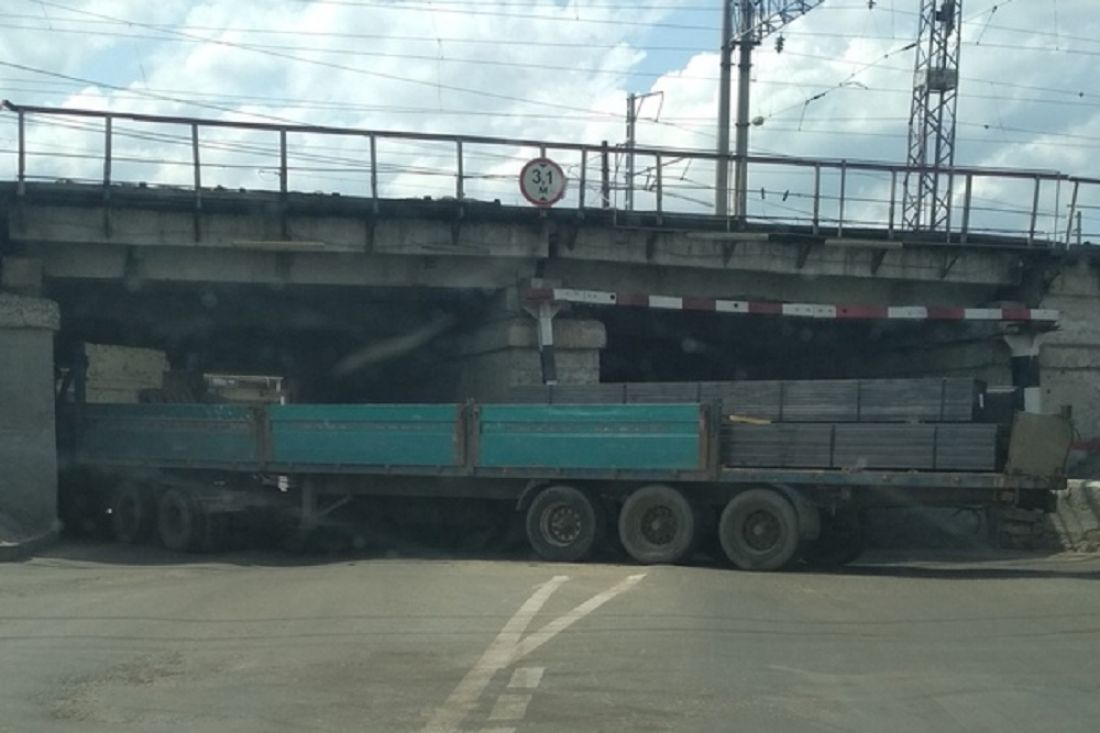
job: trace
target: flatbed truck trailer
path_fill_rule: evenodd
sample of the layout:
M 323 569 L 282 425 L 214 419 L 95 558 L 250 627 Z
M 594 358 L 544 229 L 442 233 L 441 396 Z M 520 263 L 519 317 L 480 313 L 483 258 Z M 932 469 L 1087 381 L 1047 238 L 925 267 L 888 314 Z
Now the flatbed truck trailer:
M 154 534 L 170 549 L 195 549 L 217 517 L 244 512 L 273 500 L 291 506 L 298 535 L 308 534 L 333 512 L 359 496 L 500 500 L 521 514 L 528 541 L 540 557 L 556 561 L 582 561 L 611 531 L 633 559 L 644 564 L 685 562 L 701 542 L 714 541 L 736 567 L 751 570 L 778 570 L 797 558 L 835 564 L 852 560 L 862 548 L 857 512 L 871 506 L 910 504 L 958 506 L 1041 505 L 1066 483 L 1062 470 L 1071 435 L 1063 417 L 1018 414 L 1004 472 L 736 468 L 722 464 L 723 418 L 716 404 L 469 404 L 304 404 L 270 405 L 198 404 L 66 404 L 63 463 L 73 470 L 108 478 L 111 521 L 118 539 L 135 543 Z

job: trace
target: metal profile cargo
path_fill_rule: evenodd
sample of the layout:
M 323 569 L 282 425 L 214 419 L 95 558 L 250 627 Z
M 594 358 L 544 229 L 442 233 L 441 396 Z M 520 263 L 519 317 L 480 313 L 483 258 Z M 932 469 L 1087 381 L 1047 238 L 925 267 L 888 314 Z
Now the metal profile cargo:
M 610 383 L 586 385 L 542 385 L 514 388 L 512 397 L 515 402 L 557 404 L 719 402 L 724 413 L 781 422 L 970 422 L 979 419 L 984 401 L 985 383 L 971 378 L 919 378 L 874 380 L 752 380 L 721 382 Z

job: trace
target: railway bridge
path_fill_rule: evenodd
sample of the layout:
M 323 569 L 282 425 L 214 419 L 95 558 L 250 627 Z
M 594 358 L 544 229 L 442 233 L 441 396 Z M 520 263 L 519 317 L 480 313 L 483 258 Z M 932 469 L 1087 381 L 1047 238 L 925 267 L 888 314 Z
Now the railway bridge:
M 713 214 L 713 170 L 736 160 L 697 150 L 395 132 L 6 105 L 3 114 L 15 124 L 19 145 L 0 159 L 8 171 L 0 181 L 0 432 L 0 462 L 13 467 L 3 492 L 46 517 L 54 508 L 31 499 L 52 484 L 54 339 L 59 353 L 80 340 L 164 349 L 174 367 L 286 374 L 312 399 L 424 400 L 501 399 L 515 386 L 553 380 L 565 383 L 690 379 L 864 377 L 966 374 L 1029 387 L 1029 408 L 1052 410 L 1071 403 L 1083 439 L 1100 436 L 1100 284 L 1092 243 L 1100 232 L 1100 180 L 1051 171 L 957 168 L 936 174 L 953 192 L 944 230 L 905 229 L 900 222 L 902 191 L 914 168 L 868 161 L 749 156 L 749 208 L 740 218 Z M 564 197 L 552 207 L 533 206 L 520 196 L 519 169 L 534 157 L 552 159 L 569 178 Z

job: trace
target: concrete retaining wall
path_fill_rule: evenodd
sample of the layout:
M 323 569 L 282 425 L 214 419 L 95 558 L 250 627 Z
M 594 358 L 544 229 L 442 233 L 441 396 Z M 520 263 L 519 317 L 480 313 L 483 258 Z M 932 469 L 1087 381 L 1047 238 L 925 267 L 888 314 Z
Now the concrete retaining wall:
M 1068 264 L 1054 280 L 1042 302 L 1042 307 L 1058 309 L 1062 315 L 1058 330 L 1044 337 L 1040 354 L 1040 363 L 1044 410 L 1056 412 L 1061 405 L 1072 405 L 1075 429 L 1083 439 L 1100 438 L 1100 269 L 1083 259 L 1075 264 Z
M 16 542 L 54 531 L 57 524 L 57 467 L 55 429 L 53 333 L 60 326 L 57 304 L 37 298 L 0 294 L 0 526 L 4 534 L 0 541 Z

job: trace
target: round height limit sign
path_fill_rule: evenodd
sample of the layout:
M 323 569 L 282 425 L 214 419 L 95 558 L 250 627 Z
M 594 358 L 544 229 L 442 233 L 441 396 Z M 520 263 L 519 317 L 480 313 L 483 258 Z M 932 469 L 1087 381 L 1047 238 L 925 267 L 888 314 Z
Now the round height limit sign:
M 543 157 L 532 160 L 525 164 L 520 175 L 520 186 L 523 196 L 532 204 L 539 207 L 549 207 L 562 199 L 565 193 L 566 185 L 566 179 L 561 167 L 550 159 Z

